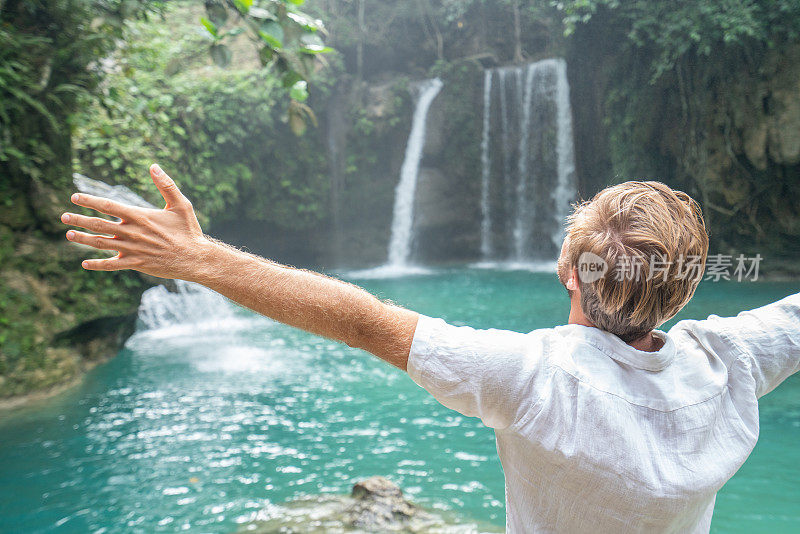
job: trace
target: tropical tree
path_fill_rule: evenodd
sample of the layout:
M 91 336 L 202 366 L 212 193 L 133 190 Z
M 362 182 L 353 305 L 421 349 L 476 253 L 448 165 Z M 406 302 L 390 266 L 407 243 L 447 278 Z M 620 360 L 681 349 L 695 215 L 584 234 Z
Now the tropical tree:
M 72 162 L 72 117 L 87 102 L 86 97 L 95 95 L 107 71 L 113 67 L 112 51 L 124 39 L 128 21 L 143 18 L 156 19 L 166 5 L 162 0 L 5 0 L 0 3 L 0 177 L 0 193 L 6 204 L 31 215 L 20 219 L 47 230 L 59 229 L 52 209 L 53 190 L 61 192 L 69 188 Z M 301 133 L 313 115 L 304 102 L 308 95 L 307 84 L 314 70 L 315 57 L 330 50 L 322 43 L 322 23 L 299 10 L 304 0 L 209 0 L 205 2 L 207 16 L 201 20 L 209 35 L 209 52 L 216 62 L 224 64 L 231 58 L 225 41 L 239 33 L 247 32 L 258 48 L 262 64 L 281 81 L 289 97 L 290 122 L 295 133 Z

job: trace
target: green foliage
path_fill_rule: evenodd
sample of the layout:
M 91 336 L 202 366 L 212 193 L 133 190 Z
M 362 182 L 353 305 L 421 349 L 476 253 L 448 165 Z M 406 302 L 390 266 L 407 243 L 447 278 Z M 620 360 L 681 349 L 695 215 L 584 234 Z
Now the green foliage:
M 75 113 L 90 103 L 100 82 L 115 65 L 108 60 L 111 52 L 131 30 L 130 21 L 163 14 L 166 4 L 160 0 L 39 0 L 35 2 L 8 0 L 0 4 L 0 165 L 10 179 L 6 186 L 26 190 L 31 179 L 64 188 L 69 186 L 70 135 Z M 301 0 L 238 1 L 210 0 L 205 2 L 207 17 L 198 17 L 197 9 L 193 10 L 195 23 L 200 18 L 208 37 L 195 36 L 182 58 L 197 62 L 199 55 L 208 54 L 219 64 L 228 65 L 232 60 L 231 44 L 240 33 L 247 32 L 261 42 L 258 56 L 266 67 L 264 78 L 280 80 L 280 87 L 293 100 L 286 109 L 292 129 L 297 135 L 316 122 L 312 109 L 303 103 L 308 97 L 307 83 L 318 66 L 317 56 L 331 51 L 322 41 L 322 23 L 299 10 Z M 166 62 L 163 72 L 167 75 L 182 68 L 166 50 L 176 52 L 174 44 L 165 39 L 165 50 L 139 50 L 139 65 L 146 65 L 148 60 Z M 118 96 L 119 87 L 106 90 L 106 103 Z M 262 37 L 271 34 L 280 35 L 280 42 L 264 43 Z M 108 159 L 114 169 L 123 163 L 117 156 Z M 182 6 L 199 6 L 200 2 L 177 2 Z M 274 92 L 274 84 L 263 89 Z
M 301 0 L 263 2 L 266 8 L 252 1 L 226 2 L 221 7 L 232 13 L 229 23 L 219 22 L 220 11 L 209 7 L 202 34 L 198 33 L 202 5 L 199 1 L 117 0 L 1 0 L 0 5 L 0 269 L 0 397 L 48 387 L 73 378 L 95 352 L 109 354 L 118 348 L 114 336 L 82 346 L 77 341 L 56 346 L 55 336 L 93 319 L 132 313 L 147 282 L 132 272 L 106 273 L 102 276 L 79 269 L 86 252 L 65 242 L 58 215 L 68 207 L 74 155 L 81 171 L 114 183 L 127 183 L 154 199 L 146 168 L 156 158 L 167 168 L 210 217 L 222 218 L 236 206 L 257 214 L 260 220 L 299 227 L 319 221 L 325 190 L 318 141 L 310 135 L 299 141 L 293 134 L 315 122 L 306 83 L 321 64 L 315 58 L 330 50 L 323 45 L 319 23 L 298 11 Z M 241 40 L 260 10 L 275 8 L 275 21 L 265 29 L 282 37 L 282 42 L 258 48 Z M 156 17 L 180 11 L 192 19 L 176 21 L 183 34 Z M 293 149 L 309 155 L 290 160 L 295 174 L 287 180 L 284 161 L 291 159 Z M 249 52 L 256 62 L 243 69 L 237 61 Z M 212 58 L 232 66 L 228 71 L 208 65 Z M 272 211 L 269 201 L 282 207 Z
M 112 341 L 108 346 L 95 341 L 94 346 L 106 354 L 94 353 L 87 345 L 79 349 L 62 347 L 56 348 L 55 335 L 80 323 L 102 317 L 125 316 L 135 311 L 141 294 L 147 285 L 142 279 L 123 272 L 109 273 L 99 278 L 95 273 L 76 268 L 85 252 L 66 242 L 54 244 L 38 235 L 31 235 L 26 237 L 26 246 L 20 248 L 17 253 L 4 258 L 0 287 L 0 398 L 45 388 L 65 382 L 74 377 L 89 359 L 108 356 L 115 350 L 113 343 L 114 332 L 107 332 Z M 6 229 L 0 225 L 0 243 L 10 242 L 4 234 Z
M 129 273 L 119 273 L 100 282 L 78 268 L 84 251 L 66 245 L 58 215 L 66 206 L 71 184 L 71 128 L 75 114 L 96 91 L 108 67 L 103 61 L 124 34 L 126 21 L 158 14 L 162 2 L 146 0 L 6 0 L 0 3 L 0 191 L 3 201 L 0 218 L 0 397 L 46 387 L 72 378 L 80 368 L 83 354 L 75 348 L 54 349 L 51 344 L 55 333 L 105 314 L 128 313 L 134 310 L 143 281 Z
M 595 19 L 607 27 L 621 30 L 627 48 L 643 49 L 649 59 L 652 83 L 672 68 L 689 53 L 705 59 L 717 54 L 724 48 L 762 46 L 773 47 L 780 43 L 797 39 L 800 34 L 800 2 L 792 0 L 678 0 L 667 2 L 652 0 L 570 0 L 553 2 L 564 14 L 563 21 L 566 35 L 571 35 L 579 25 L 589 24 Z
M 789 64 L 800 39 L 800 2 L 793 0 L 681 0 L 667 3 L 654 0 L 572 0 L 554 3 L 564 14 L 565 32 L 570 35 L 573 52 L 588 64 L 598 64 L 592 83 L 603 88 L 596 93 L 604 108 L 605 136 L 613 174 L 608 180 L 642 177 L 657 178 L 689 192 L 701 202 L 711 234 L 713 249 L 723 251 L 755 246 L 772 257 L 784 255 L 797 238 L 796 181 L 797 169 L 776 157 L 759 169 L 749 161 L 747 137 L 776 117 L 776 111 L 769 106 L 772 91 L 795 66 Z
M 46 143 L 36 137 L 24 137 L 13 135 L 11 124 L 13 119 L 31 111 L 39 114 L 52 125 L 56 120 L 45 105 L 34 97 L 39 88 L 39 81 L 31 65 L 24 61 L 22 52 L 46 46 L 47 40 L 33 36 L 19 36 L 5 26 L 0 26 L 0 121 L 2 140 L 0 144 L 0 161 L 7 162 L 13 159 L 19 167 L 30 173 L 40 164 L 52 155 Z
M 167 24 L 155 26 L 140 24 L 130 28 L 133 39 L 114 56 L 118 72 L 108 76 L 102 102 L 91 106 L 75 121 L 75 169 L 97 179 L 126 184 L 156 204 L 160 201 L 147 173 L 149 164 L 157 160 L 176 180 L 192 200 L 204 222 L 234 219 L 244 212 L 250 219 L 288 228 L 305 228 L 325 218 L 326 172 L 323 149 L 316 134 L 306 139 L 291 135 L 293 115 L 281 102 L 285 90 L 281 80 L 238 55 L 228 69 L 208 65 L 205 56 L 196 52 L 204 37 L 193 32 L 195 10 L 189 5 L 167 11 Z M 297 80 L 290 90 L 294 98 L 290 110 L 309 97 L 305 80 Z M 324 77 L 317 76 L 319 95 L 328 91 Z
M 61 146 L 54 138 L 64 134 L 66 118 L 76 110 L 80 97 L 92 91 L 102 77 L 102 70 L 96 62 L 111 50 L 122 33 L 125 20 L 135 17 L 144 17 L 160 8 L 161 2 L 149 0 L 54 0 L 31 2 L 8 0 L 0 4 L 0 164 L 11 181 L 21 186 L 21 176 L 41 180 L 45 174 L 43 167 L 60 156 Z
M 330 44 L 344 55 L 349 71 L 366 78 L 373 72 L 385 70 L 407 71 L 408 64 L 397 62 L 398 57 L 407 58 L 409 63 L 417 63 L 426 67 L 435 57 L 435 33 L 443 31 L 444 25 L 439 12 L 430 0 L 383 0 L 379 1 L 361 0 L 308 0 L 307 10 L 326 21 Z
M 517 62 L 555 54 L 562 43 L 560 18 L 549 0 L 308 0 L 306 9 L 325 20 L 329 33 L 326 40 L 343 55 L 348 71 L 364 79 L 378 79 L 382 73 L 412 73 L 416 76 L 427 71 L 436 60 L 455 61 L 461 58 L 480 58 L 485 64 Z
M 318 55 L 333 52 L 332 48 L 325 46 L 320 34 L 324 32 L 323 23 L 298 9 L 305 0 L 271 0 L 264 2 L 255 2 L 251 0 L 206 0 L 205 5 L 207 16 L 199 18 L 211 39 L 210 52 L 212 58 L 217 65 L 224 67 L 230 65 L 232 52 L 226 43 L 243 32 L 247 33 L 258 48 L 258 58 L 263 66 L 276 73 L 292 101 L 288 108 L 290 128 L 297 135 L 302 135 L 306 130 L 308 122 L 317 122 L 310 107 L 299 105 L 308 98 L 307 83 L 312 77 L 316 68 Z

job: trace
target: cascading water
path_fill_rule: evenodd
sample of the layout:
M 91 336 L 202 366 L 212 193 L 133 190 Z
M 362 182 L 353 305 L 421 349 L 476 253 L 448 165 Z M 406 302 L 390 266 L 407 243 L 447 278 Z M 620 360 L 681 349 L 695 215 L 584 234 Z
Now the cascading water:
M 118 202 L 139 207 L 152 208 L 157 208 L 148 202 L 125 186 L 121 185 L 115 185 L 113 186 L 101 181 L 92 179 L 78 173 L 73 173 L 73 183 L 80 192 L 93 195 L 112 199 Z
M 415 197 L 421 159 L 423 155 L 428 112 L 431 104 L 443 87 L 443 83 L 439 78 L 435 78 L 416 83 L 416 101 L 411 130 L 407 143 L 399 181 L 395 189 L 393 216 L 386 264 L 368 269 L 349 271 L 347 275 L 354 278 L 380 278 L 428 273 L 427 268 L 411 265 L 410 261 L 413 239 Z
M 159 285 L 146 290 L 142 296 L 138 313 L 138 318 L 144 328 L 152 330 L 163 328 L 189 324 L 196 326 L 205 323 L 218 323 L 235 316 L 235 308 L 226 298 L 198 284 L 175 279 L 176 291 L 169 291 L 164 285 Z
M 444 83 L 438 78 L 420 82 L 418 97 L 412 121 L 412 126 L 406 149 L 399 180 L 396 188 L 391 236 L 388 252 L 388 265 L 394 267 L 402 267 L 408 265 L 411 251 L 415 195 L 420 163 L 424 147 L 428 111 L 432 102 L 441 90 Z
M 232 303 L 217 293 L 198 284 L 175 279 L 176 291 L 169 291 L 164 285 L 158 285 L 145 291 L 142 295 L 138 312 L 140 327 L 146 330 L 154 330 L 182 325 L 190 325 L 194 328 L 203 323 L 215 325 L 234 317 L 236 308 Z M 74 186 L 81 192 L 111 199 L 125 204 L 148 208 L 157 208 L 123 185 L 112 186 L 103 182 L 75 173 L 73 179 Z
M 491 225 L 491 209 L 489 198 L 490 169 L 491 165 L 489 151 L 489 134 L 491 119 L 491 100 L 492 80 L 493 74 L 491 70 L 485 70 L 484 75 L 483 123 L 483 130 L 481 144 L 482 178 L 481 187 L 481 212 L 482 216 L 481 233 L 481 252 L 484 258 L 492 256 Z
M 564 222 L 570 211 L 570 203 L 576 200 L 574 145 L 573 140 L 572 117 L 569 96 L 569 88 L 566 71 L 566 63 L 560 59 L 557 65 L 556 99 L 558 130 L 557 145 L 558 167 L 558 185 L 553 191 L 553 200 L 555 207 L 554 214 L 557 225 L 556 231 L 551 235 L 553 241 L 559 248 L 564 236 Z
M 511 170 L 511 157 L 509 152 L 510 144 L 510 134 L 509 127 L 510 123 L 507 93 L 506 89 L 507 85 L 506 80 L 508 72 L 506 68 L 498 70 L 499 83 L 501 129 L 502 173 L 504 186 L 508 189 L 508 184 L 510 180 Z M 491 137 L 489 131 L 486 134 L 488 144 L 491 143 Z M 491 169 L 487 169 L 486 173 L 491 181 Z M 487 210 L 488 217 L 491 217 L 491 211 Z M 491 95 L 490 100 L 489 113 L 491 110 Z M 484 259 L 488 259 L 490 256 L 484 255 Z M 491 240 L 491 233 L 486 238 Z M 491 221 L 487 224 L 491 229 Z M 494 251 L 494 246 L 491 250 Z M 507 209 L 507 202 L 505 206 Z
M 563 223 L 576 196 L 574 155 L 570 104 L 565 62 L 561 59 L 549 59 L 518 67 L 504 67 L 486 71 L 484 79 L 484 114 L 481 150 L 482 174 L 481 205 L 481 250 L 484 262 L 503 261 L 515 264 L 529 264 L 540 261 L 550 261 L 557 256 L 563 237 Z M 500 109 L 496 119 L 491 110 L 496 107 Z M 498 128 L 500 136 L 493 135 Z
M 514 259 L 518 262 L 524 261 L 525 249 L 529 236 L 530 229 L 529 225 L 531 205 L 527 202 L 528 184 L 529 180 L 528 173 L 530 139 L 531 135 L 530 128 L 532 108 L 533 82 L 537 73 L 536 63 L 527 67 L 525 73 L 525 81 L 522 92 L 522 120 L 520 128 L 519 145 L 518 173 L 516 191 L 516 199 L 517 203 L 515 221 L 513 232 L 514 248 Z M 517 79 L 523 79 L 520 75 Z

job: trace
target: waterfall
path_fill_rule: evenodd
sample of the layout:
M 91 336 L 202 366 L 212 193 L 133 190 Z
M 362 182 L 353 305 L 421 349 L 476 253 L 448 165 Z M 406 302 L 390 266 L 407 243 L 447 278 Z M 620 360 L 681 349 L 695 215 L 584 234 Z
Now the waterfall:
M 558 186 L 553 190 L 554 214 L 557 226 L 551 237 L 555 245 L 560 248 L 564 235 L 564 222 L 570 211 L 570 205 L 576 198 L 574 148 L 571 110 L 569 96 L 569 88 L 566 71 L 566 63 L 562 60 L 557 60 L 556 101 L 558 129 L 557 147 L 558 169 Z
M 501 133 L 502 164 L 504 183 L 509 174 L 509 162 L 510 160 L 508 152 L 509 142 L 509 122 L 506 89 L 507 88 L 506 79 L 507 72 L 504 68 L 498 71 L 499 85 Z M 490 105 L 489 107 L 491 111 L 491 95 L 489 95 Z M 491 176 L 491 169 L 487 169 L 487 173 Z M 491 221 L 486 225 L 491 228 Z M 487 139 L 490 138 L 490 133 L 487 133 Z M 491 216 L 491 212 L 487 211 L 487 215 Z M 484 256 L 485 260 L 488 257 Z
M 176 291 L 170 291 L 163 285 L 157 285 L 146 290 L 142 295 L 138 311 L 138 319 L 144 330 L 155 330 L 163 328 L 184 325 L 190 328 L 196 328 L 199 323 L 207 323 L 218 324 L 222 321 L 233 318 L 235 313 L 235 306 L 221 295 L 198 284 L 181 280 L 174 280 Z M 147 208 L 157 208 L 123 185 L 109 185 L 104 182 L 92 179 L 77 173 L 73 173 L 73 184 L 81 192 L 111 199 L 121 203 Z
M 145 200 L 125 186 L 121 185 L 115 185 L 113 186 L 101 181 L 92 179 L 78 173 L 73 173 L 73 183 L 78 191 L 88 194 L 105 198 L 109 198 L 121 203 L 146 208 L 157 208 Z
M 520 92 L 522 96 L 522 116 L 520 127 L 518 162 L 518 171 L 516 191 L 516 213 L 513 234 L 513 242 L 514 258 L 518 263 L 524 260 L 525 246 L 530 230 L 529 225 L 531 217 L 531 207 L 526 200 L 529 179 L 528 171 L 530 140 L 530 131 L 533 84 L 534 76 L 537 72 L 538 63 L 533 63 L 525 69 L 525 82 L 523 88 Z M 522 71 L 518 75 L 518 79 L 522 80 Z
M 401 169 L 400 178 L 395 191 L 395 197 L 391 236 L 388 252 L 388 265 L 395 267 L 401 267 L 408 264 L 411 251 L 415 193 L 420 162 L 423 154 L 427 117 L 430 105 L 441 89 L 443 84 L 439 77 L 419 83 L 419 93 L 412 121 L 411 132 L 407 143 L 404 160 Z
M 565 62 L 561 59 L 549 59 L 522 66 L 504 67 L 484 71 L 483 132 L 481 142 L 481 251 L 484 262 L 503 261 L 513 264 L 528 264 L 540 261 L 550 261 L 557 256 L 563 237 L 563 224 L 576 194 L 572 122 Z M 492 122 L 492 109 L 499 106 L 499 121 Z M 499 142 L 494 140 L 496 126 L 499 126 Z M 493 160 L 501 161 L 502 165 L 492 165 Z M 493 80 L 497 80 L 497 87 L 493 88 Z
M 221 295 L 198 284 L 175 279 L 176 291 L 169 291 L 164 285 L 158 285 L 148 289 L 142 295 L 138 313 L 138 318 L 145 330 L 153 330 L 182 325 L 192 325 L 195 329 L 199 324 L 208 323 L 218 323 L 223 320 L 233 318 L 235 314 L 235 307 Z
M 491 69 L 484 72 L 483 125 L 481 147 L 482 180 L 481 183 L 481 212 L 482 216 L 481 231 L 481 253 L 484 258 L 492 256 L 491 225 L 491 209 L 489 199 L 489 184 L 491 172 L 491 164 L 489 152 L 489 147 L 491 120 L 491 105 L 492 73 Z

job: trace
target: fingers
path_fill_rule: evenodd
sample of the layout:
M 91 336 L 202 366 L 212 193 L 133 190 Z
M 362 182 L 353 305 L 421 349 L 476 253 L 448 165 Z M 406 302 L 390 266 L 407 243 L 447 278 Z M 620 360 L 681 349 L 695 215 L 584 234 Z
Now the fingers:
M 178 206 L 186 202 L 187 200 L 180 191 L 175 183 L 157 164 L 153 164 L 150 168 L 151 178 L 167 203 L 166 207 L 170 208 Z
M 88 208 L 116 217 L 127 220 L 133 219 L 142 209 L 116 202 L 109 199 L 81 193 L 72 194 L 71 200 L 74 204 Z
M 101 250 L 114 250 L 119 251 L 117 255 L 111 258 L 93 259 L 83 260 L 82 267 L 87 270 L 100 271 L 113 271 L 127 269 L 134 269 L 139 264 L 136 259 L 129 255 L 122 256 L 120 251 L 127 248 L 119 239 L 89 234 L 83 232 L 71 230 L 67 232 L 67 239 L 76 243 L 88 245 Z
M 61 217 L 61 221 L 66 224 L 81 227 L 88 230 L 99 233 L 113 235 L 117 235 L 120 231 L 121 225 L 117 222 L 108 221 L 108 220 L 96 217 L 89 217 L 77 214 L 69 213 L 64 213 Z
M 132 261 L 127 258 L 118 256 L 112 258 L 100 259 L 94 259 L 84 260 L 82 263 L 82 267 L 87 270 L 98 271 L 113 271 L 133 268 L 134 265 Z
M 97 249 L 104 250 L 112 250 L 119 251 L 127 248 L 121 240 L 113 237 L 108 237 L 90 234 L 79 231 L 71 230 L 67 232 L 66 236 L 69 241 L 90 246 Z

